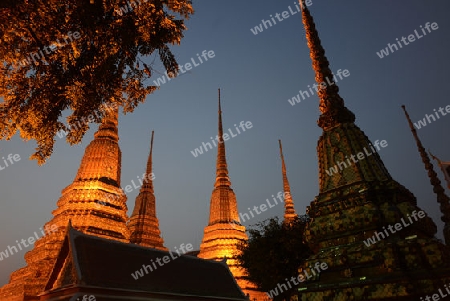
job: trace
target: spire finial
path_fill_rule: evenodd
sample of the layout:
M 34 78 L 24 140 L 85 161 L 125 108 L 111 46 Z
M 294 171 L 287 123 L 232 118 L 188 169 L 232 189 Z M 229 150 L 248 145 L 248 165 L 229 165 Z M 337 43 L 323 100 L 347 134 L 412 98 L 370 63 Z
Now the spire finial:
M 322 114 L 319 119 L 318 124 L 324 129 L 332 127 L 340 123 L 351 123 L 355 121 L 355 115 L 345 107 L 343 99 L 339 96 L 339 89 L 334 79 L 334 76 L 329 67 L 329 61 L 325 55 L 325 51 L 321 44 L 320 38 L 316 29 L 314 21 L 306 5 L 303 0 L 299 0 L 302 10 L 302 19 L 306 32 L 307 43 L 310 49 L 310 56 L 312 60 L 312 65 L 315 72 L 315 78 L 318 85 L 316 90 L 320 99 L 320 103 L 319 107 Z
M 444 238 L 447 245 L 450 245 L 450 199 L 445 193 L 445 192 L 429 158 L 419 138 L 416 130 L 404 105 L 401 105 L 406 117 L 417 146 L 421 157 L 429 176 L 431 185 L 433 186 L 433 190 L 437 196 L 437 200 L 440 205 L 440 210 L 443 215 L 441 219 L 444 223 Z
M 285 223 L 290 221 L 296 217 L 293 200 L 292 199 L 289 182 L 287 177 L 285 161 L 284 162 L 284 157 L 282 149 L 282 144 L 280 139 L 279 138 L 279 143 L 280 155 L 282 163 L 282 172 L 283 182 L 284 202 L 285 208 L 284 219 Z
M 144 183 L 141 190 L 144 189 L 150 189 L 150 190 L 153 194 L 154 190 L 153 190 L 152 171 L 152 160 L 153 144 L 154 136 L 154 132 L 153 130 L 151 136 L 150 151 L 147 163 L 146 174 L 145 173 Z
M 119 140 L 118 133 L 118 125 L 119 107 L 115 105 L 116 106 L 110 107 L 106 107 L 105 110 L 105 114 L 102 120 L 98 130 L 94 135 L 95 138 L 102 137 L 106 137 L 111 139 L 117 142 Z
M 223 138 L 222 114 L 221 107 L 221 102 L 220 87 L 218 90 L 218 135 L 217 141 L 218 139 L 218 151 L 216 167 L 216 178 L 215 187 L 221 186 L 223 185 L 227 186 L 231 186 L 231 184 L 228 175 L 227 163 L 226 161 L 225 144 Z
M 220 91 L 220 87 L 218 90 L 218 100 L 219 114 L 221 114 L 221 104 Z

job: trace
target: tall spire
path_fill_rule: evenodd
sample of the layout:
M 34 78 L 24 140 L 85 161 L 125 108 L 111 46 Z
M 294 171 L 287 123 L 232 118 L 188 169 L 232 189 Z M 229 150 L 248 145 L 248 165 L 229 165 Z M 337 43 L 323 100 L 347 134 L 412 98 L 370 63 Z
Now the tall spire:
M 284 203 L 285 209 L 284 218 L 284 222 L 289 222 L 291 221 L 297 216 L 295 212 L 293 200 L 291 194 L 289 182 L 287 176 L 286 169 L 283 152 L 282 149 L 282 145 L 281 140 L 278 140 L 279 142 L 280 155 L 282 163 L 282 173 L 283 181 Z
M 433 222 L 417 205 L 417 201 L 413 194 L 393 179 L 385 167 L 378 153 L 378 144 L 387 146 L 387 141 L 376 141 L 372 144 L 362 130 L 354 122 L 356 116 L 345 107 L 335 83 L 327 85 L 332 74 L 311 15 L 303 0 L 300 0 L 302 5 L 302 16 L 317 82 L 321 88 L 319 92 L 321 115 L 318 122 L 323 131 L 318 143 L 317 149 L 319 161 L 319 194 L 306 210 L 310 218 L 304 232 L 304 239 L 314 252 L 300 268 L 310 274 L 311 267 L 318 262 L 327 262 L 329 268 L 307 282 L 299 284 L 298 290 L 302 292 L 302 300 L 325 299 L 335 300 L 364 299 L 379 301 L 388 299 L 397 300 L 417 300 L 427 292 L 437 290 L 446 276 L 450 274 L 448 258 L 441 243 L 434 238 L 437 228 Z M 419 260 L 424 255 L 439 254 L 439 262 L 432 267 L 443 267 L 443 272 L 433 271 L 433 276 L 429 274 L 429 262 Z M 418 213 L 422 216 L 398 231 L 387 232 L 393 225 L 402 226 L 401 222 Z M 414 272 L 414 281 L 411 286 L 412 269 Z M 409 258 L 405 260 L 403 254 L 408 254 Z M 369 243 L 376 237 L 375 243 Z M 434 250 L 428 253 L 428 248 Z
M 159 222 L 156 216 L 156 199 L 154 193 L 152 175 L 152 156 L 153 146 L 154 130 L 152 132 L 150 147 L 150 153 L 148 158 L 146 172 L 143 177 L 143 184 L 140 190 L 139 194 L 136 198 L 134 209 L 128 224 L 131 234 L 130 242 L 132 243 L 163 250 L 168 250 L 164 245 L 164 244 L 159 227 Z
M 225 152 L 225 144 L 223 138 L 222 116 L 221 105 L 220 90 L 219 88 L 218 117 L 218 150 L 216 164 L 216 178 L 210 201 L 210 212 L 208 225 L 204 228 L 204 233 L 198 257 L 204 259 L 222 261 L 226 256 L 227 260 L 227 264 L 241 289 L 246 293 L 254 294 L 254 286 L 245 279 L 245 271 L 240 267 L 236 257 L 239 251 L 238 246 L 243 242 L 248 240 L 245 230 L 245 226 L 240 223 L 237 206 L 236 195 L 231 187 L 231 183 L 229 178 Z
M 446 194 L 437 175 L 429 158 L 419 138 L 416 130 L 404 105 L 401 105 L 407 119 L 408 123 L 417 145 L 422 161 L 424 164 L 429 176 L 431 185 L 433 186 L 433 190 L 437 196 L 437 200 L 440 205 L 440 210 L 443 215 L 441 219 L 444 223 L 444 238 L 447 245 L 450 245 L 450 198 Z
M 154 193 L 153 183 L 152 174 L 152 159 L 153 145 L 154 135 L 154 131 L 152 131 L 150 147 L 150 152 L 147 163 L 146 172 L 141 190 L 146 189 L 150 191 L 152 193 Z
M 228 169 L 226 160 L 225 145 L 223 138 L 222 114 L 221 107 L 220 88 L 218 91 L 218 143 L 218 151 L 216 165 L 216 178 L 215 187 L 224 186 L 230 187 L 231 183 L 228 174 Z
M 315 79 L 318 85 L 318 95 L 320 99 L 320 103 L 319 107 L 322 114 L 321 115 L 318 121 L 319 126 L 324 129 L 332 127 L 340 123 L 351 122 L 355 122 L 355 115 L 345 107 L 344 102 L 339 93 L 339 88 L 336 83 L 332 72 L 329 67 L 329 61 L 325 55 L 325 51 L 321 44 L 320 38 L 316 29 L 314 21 L 304 1 L 306 0 L 299 0 L 302 8 L 302 19 L 306 32 L 307 43 L 310 49 L 310 55 L 315 73 Z

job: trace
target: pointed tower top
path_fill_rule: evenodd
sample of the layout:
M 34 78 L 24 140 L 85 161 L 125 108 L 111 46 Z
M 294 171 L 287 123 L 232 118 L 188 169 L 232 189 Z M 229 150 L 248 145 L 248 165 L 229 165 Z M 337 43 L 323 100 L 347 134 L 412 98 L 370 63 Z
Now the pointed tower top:
M 291 194 L 289 182 L 287 177 L 285 161 L 284 162 L 284 157 L 282 149 L 282 145 L 281 140 L 278 140 L 279 142 L 280 155 L 282 163 L 282 171 L 283 183 L 284 201 L 285 209 L 284 218 L 284 222 L 288 222 L 295 218 L 297 216 L 295 212 L 293 200 Z
M 95 138 L 107 138 L 112 139 L 112 140 L 117 142 L 119 140 L 118 133 L 118 124 L 119 108 L 120 107 L 116 106 L 113 108 L 106 108 L 105 110 L 105 114 L 104 118 L 103 118 L 98 130 L 94 135 Z
M 150 151 L 149 156 L 148 158 L 146 172 L 144 179 L 143 185 L 141 189 L 141 191 L 146 190 L 148 190 L 153 193 L 154 192 L 152 176 L 152 154 L 153 146 L 154 132 L 153 130 L 151 136 Z
M 168 250 L 164 245 L 164 241 L 161 236 L 161 232 L 159 228 L 159 222 L 156 215 L 156 199 L 154 193 L 152 174 L 152 155 L 153 147 L 154 131 L 152 131 L 150 147 L 150 151 L 147 163 L 146 172 L 143 178 L 143 183 L 139 193 L 136 199 L 134 208 L 128 224 L 131 233 L 130 242 L 132 243 L 167 251 Z
M 118 108 L 117 106 L 113 109 L 107 110 L 97 131 L 94 135 L 94 140 L 87 146 L 80 166 L 75 179 L 86 181 L 93 179 L 97 179 L 120 188 L 121 164 L 121 152 L 118 143 L 119 138 L 118 133 Z
M 401 105 L 406 117 L 417 146 L 421 157 L 429 176 L 433 189 L 437 196 L 437 200 L 440 205 L 440 210 L 443 215 L 441 219 L 444 223 L 444 236 L 446 244 L 450 246 L 450 198 L 446 194 L 437 175 L 429 158 L 419 138 L 416 130 L 404 105 Z
M 222 114 L 221 108 L 221 104 L 220 89 L 218 89 L 218 109 L 219 107 L 218 116 L 218 152 L 216 166 L 216 178 L 215 187 L 222 186 L 231 186 L 231 183 L 228 174 L 227 162 L 226 161 L 225 144 L 223 138 Z
M 310 49 L 310 55 L 315 73 L 315 78 L 318 85 L 318 95 L 320 99 L 320 103 L 319 107 L 322 114 L 318 121 L 318 125 L 324 129 L 332 127 L 340 123 L 351 123 L 355 121 L 355 115 L 345 107 L 343 99 L 339 96 L 339 89 L 334 79 L 334 75 L 329 68 L 329 61 L 325 55 L 325 51 L 321 44 L 320 38 L 316 29 L 314 21 L 305 3 L 305 0 L 299 0 L 302 8 L 302 19 L 306 32 L 307 43 Z

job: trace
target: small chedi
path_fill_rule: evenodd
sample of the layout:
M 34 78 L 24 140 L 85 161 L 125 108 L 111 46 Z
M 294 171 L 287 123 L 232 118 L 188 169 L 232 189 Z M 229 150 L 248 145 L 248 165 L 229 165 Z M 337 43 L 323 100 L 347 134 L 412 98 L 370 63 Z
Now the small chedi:
M 238 247 L 239 244 L 248 240 L 245 230 L 245 226 L 240 224 L 236 196 L 231 186 L 226 158 L 225 145 L 223 138 L 222 115 L 219 89 L 219 108 L 218 135 L 219 139 L 218 150 L 216 165 L 216 178 L 210 202 L 210 211 L 209 222 L 204 231 L 204 236 L 200 247 L 199 258 L 221 261 L 225 258 L 231 272 L 244 293 L 250 295 L 250 300 L 264 300 L 267 298 L 265 294 L 257 291 L 254 285 L 245 279 L 246 274 L 244 270 L 238 266 L 236 256 L 239 252 Z

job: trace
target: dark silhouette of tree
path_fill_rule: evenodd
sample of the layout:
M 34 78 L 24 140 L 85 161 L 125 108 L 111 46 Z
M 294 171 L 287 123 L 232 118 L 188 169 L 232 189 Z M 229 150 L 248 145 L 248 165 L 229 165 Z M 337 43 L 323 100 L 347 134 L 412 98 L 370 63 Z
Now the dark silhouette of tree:
M 0 106 L 0 139 L 9 139 L 19 131 L 22 138 L 27 140 L 34 139 L 37 143 L 36 152 L 30 157 L 42 164 L 52 153 L 56 133 L 62 130 L 69 132 L 66 139 L 69 144 L 79 143 L 89 127 L 90 122 L 100 123 L 108 108 L 121 106 L 124 113 L 131 112 L 151 93 L 158 88 L 148 84 L 153 71 L 152 64 L 147 65 L 141 59 L 156 53 L 170 77 L 176 76 L 178 65 L 168 46 L 170 44 L 179 44 L 186 28 L 184 22 L 193 12 L 191 0 L 7 0 L 0 3 L 0 97 L 4 98 Z M 62 111 L 72 110 L 66 121 L 61 121 Z
M 290 279 L 298 276 L 298 269 L 311 254 L 309 247 L 303 241 L 303 233 L 308 217 L 302 216 L 295 219 L 292 223 L 288 224 L 279 221 L 277 217 L 258 223 L 248 230 L 249 236 L 248 242 L 244 243 L 239 246 L 241 253 L 238 257 L 239 264 L 248 272 L 248 280 L 256 284 L 259 290 L 268 292 L 276 287 L 280 283 L 286 283 L 286 279 Z M 274 300 L 290 300 L 290 296 L 297 293 L 296 287 L 292 284 L 292 288 L 274 297 Z

